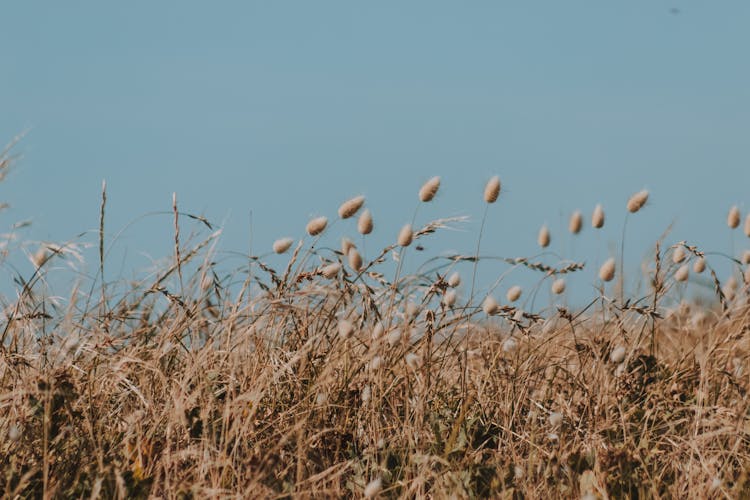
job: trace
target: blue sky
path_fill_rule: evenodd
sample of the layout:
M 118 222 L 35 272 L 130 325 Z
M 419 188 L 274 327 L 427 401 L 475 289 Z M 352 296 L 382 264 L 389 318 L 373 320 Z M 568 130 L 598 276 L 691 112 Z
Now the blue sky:
M 537 228 L 546 221 L 552 230 L 554 251 L 589 262 L 608 254 L 619 241 L 627 196 L 644 187 L 652 191 L 652 203 L 629 224 L 628 243 L 634 265 L 670 223 L 676 224 L 667 241 L 685 239 L 722 253 L 750 246 L 740 231 L 732 239 L 724 222 L 730 204 L 750 211 L 750 71 L 750 2 L 636 1 L 613 3 L 571 0 L 564 2 L 126 2 L 5 2 L 1 8 L 0 142 L 29 131 L 14 150 L 23 156 L 12 175 L 0 187 L 0 198 L 13 206 L 0 215 L 3 228 L 22 218 L 34 219 L 26 238 L 60 242 L 97 227 L 100 184 L 106 178 L 109 195 L 107 225 L 110 236 L 143 213 L 170 209 L 172 191 L 177 193 L 181 209 L 202 214 L 225 227 L 221 249 L 246 251 L 251 234 L 255 253 L 263 252 L 277 236 L 300 236 L 310 215 L 334 215 L 339 202 L 358 193 L 366 194 L 377 225 L 370 249 L 392 241 L 402 224 L 411 220 L 420 184 L 435 174 L 443 177 L 443 189 L 433 205 L 420 211 L 418 222 L 441 216 L 465 214 L 474 217 L 466 233 L 447 233 L 426 245 L 433 250 L 472 251 L 483 206 L 480 193 L 490 175 L 499 174 L 506 188 L 499 203 L 492 208 L 483 245 L 486 253 L 503 256 L 534 255 Z M 141 267 L 170 251 L 172 226 L 168 215 L 143 219 L 124 232 L 116 247 L 129 255 L 122 269 Z M 574 244 L 564 232 L 568 214 L 576 208 L 588 213 L 600 201 L 609 214 L 607 229 L 597 236 L 590 229 Z M 331 242 L 354 228 L 338 224 Z

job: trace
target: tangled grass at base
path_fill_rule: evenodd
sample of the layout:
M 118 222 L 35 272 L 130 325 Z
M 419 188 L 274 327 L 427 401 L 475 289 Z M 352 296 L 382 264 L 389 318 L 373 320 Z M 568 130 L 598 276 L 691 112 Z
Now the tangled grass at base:
M 17 299 L 4 301 L 0 363 L 0 491 L 9 498 L 23 497 L 314 498 L 330 497 L 439 498 L 724 498 L 750 495 L 749 345 L 750 311 L 745 263 L 735 262 L 735 279 L 720 282 L 703 251 L 686 243 L 656 246 L 648 294 L 626 298 L 617 282 L 622 255 L 614 255 L 594 272 L 598 293 L 579 311 L 560 306 L 534 311 L 519 306 L 529 291 L 505 282 L 506 296 L 478 291 L 476 272 L 483 264 L 480 233 L 475 255 L 453 255 L 431 272 L 408 274 L 397 261 L 395 272 L 386 265 L 395 253 L 401 257 L 456 219 L 437 220 L 420 227 L 408 224 L 393 235 L 394 243 L 372 257 L 354 243 L 356 228 L 364 239 L 377 223 L 360 196 L 343 203 L 338 213 L 352 229 L 341 250 L 319 249 L 316 244 L 334 225 L 325 216 L 310 220 L 303 240 L 283 237 L 267 247 L 288 257 L 288 264 L 277 271 L 255 255 L 246 269 L 224 277 L 212 262 L 212 246 L 217 234 L 196 243 L 183 242 L 179 226 L 185 218 L 174 201 L 174 256 L 149 282 L 77 285 L 64 300 L 49 294 L 44 276 L 51 262 L 72 258 L 72 247 L 49 246 L 33 256 L 37 272 L 20 282 Z M 577 262 L 548 263 L 519 257 L 505 262 L 509 268 L 523 267 L 559 298 L 569 293 L 565 277 L 586 267 Z M 696 273 L 712 274 L 716 300 L 703 304 L 669 301 L 675 286 Z M 500 180 L 495 176 L 483 192 L 488 218 L 502 201 Z M 419 203 L 433 203 L 441 181 L 435 177 L 417 191 Z M 645 190 L 617 210 L 648 210 Z M 604 226 L 604 209 L 597 205 L 590 222 L 595 231 Z M 555 243 L 545 225 L 538 236 L 541 247 Z M 579 233 L 584 215 L 575 211 L 570 233 Z M 106 197 L 103 190 L 100 235 L 104 238 Z M 739 213 L 728 216 L 731 231 L 740 226 Z M 104 271 L 104 241 L 100 241 L 99 271 Z M 454 271 L 459 262 L 471 266 L 472 273 Z M 240 275 L 242 286 L 234 292 L 228 284 Z

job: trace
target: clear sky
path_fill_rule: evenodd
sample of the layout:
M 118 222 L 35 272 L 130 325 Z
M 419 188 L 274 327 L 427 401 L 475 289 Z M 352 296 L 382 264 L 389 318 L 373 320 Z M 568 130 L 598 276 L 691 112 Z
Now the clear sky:
M 431 0 L 403 2 L 302 1 L 174 2 L 4 2 L 0 9 L 0 142 L 29 131 L 14 150 L 24 156 L 0 189 L 0 198 L 13 208 L 0 214 L 3 229 L 19 219 L 33 218 L 26 238 L 60 242 L 97 227 L 100 184 L 106 178 L 109 195 L 107 225 L 110 236 L 142 213 L 170 209 L 172 191 L 177 193 L 181 209 L 202 214 L 225 227 L 221 249 L 246 251 L 250 237 L 249 212 L 253 213 L 253 250 L 260 254 L 279 236 L 300 236 L 310 215 L 333 215 L 340 201 L 363 192 L 376 219 L 372 248 L 393 240 L 401 225 L 411 219 L 419 185 L 434 174 L 443 177 L 443 189 L 433 205 L 420 211 L 418 220 L 465 213 L 473 218 L 465 233 L 449 233 L 425 244 L 430 249 L 472 252 L 483 207 L 481 192 L 488 177 L 499 173 L 506 191 L 491 211 L 483 247 L 486 253 L 502 256 L 534 255 L 538 226 L 549 223 L 555 252 L 581 259 L 601 259 L 619 239 L 627 196 L 644 187 L 652 191 L 651 205 L 629 223 L 628 244 L 634 265 L 672 221 L 677 224 L 668 241 L 687 239 L 713 250 L 728 252 L 732 241 L 724 220 L 732 203 L 750 211 L 750 5 L 749 1 L 499 1 L 447 2 Z M 172 238 L 171 219 L 164 215 L 139 222 L 125 232 L 117 245 L 129 254 L 128 268 L 149 265 L 143 252 L 155 257 L 168 255 Z M 598 238 L 589 227 L 574 245 L 564 233 L 569 212 L 577 208 L 589 213 L 597 201 L 603 203 L 610 219 Z M 736 252 L 750 241 L 737 231 L 733 239 Z M 338 224 L 330 237 L 353 232 L 353 226 Z

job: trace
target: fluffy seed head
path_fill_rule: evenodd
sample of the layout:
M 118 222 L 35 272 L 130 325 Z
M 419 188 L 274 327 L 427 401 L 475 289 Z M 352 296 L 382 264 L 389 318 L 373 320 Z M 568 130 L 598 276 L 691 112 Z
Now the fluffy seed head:
M 509 353 L 515 351 L 517 347 L 517 342 L 513 337 L 509 337 L 503 342 L 502 346 L 502 350 L 507 353 Z
M 292 245 L 294 240 L 291 238 L 282 238 L 275 241 L 272 246 L 274 252 L 278 254 L 282 254 L 286 252 Z
M 394 346 L 400 341 L 401 337 L 401 330 L 397 328 L 397 329 L 392 330 L 387 336 L 387 342 L 390 347 Z
M 306 230 L 309 235 L 314 236 L 318 235 L 324 231 L 327 225 L 328 221 L 326 217 L 322 216 L 320 217 L 316 217 L 309 221 L 306 227 Z
M 357 228 L 359 233 L 366 235 L 371 233 L 373 229 L 373 221 L 371 213 L 369 209 L 365 209 L 360 216 L 358 220 Z
M 37 268 L 41 267 L 44 263 L 48 255 L 47 250 L 45 246 L 41 246 L 31 257 L 32 264 Z
M 459 286 L 461 282 L 461 277 L 459 273 L 457 272 L 453 272 L 455 273 L 452 273 L 448 280 L 448 285 L 451 287 L 455 288 Z
M 727 220 L 727 225 L 732 229 L 736 229 L 739 225 L 741 220 L 741 216 L 739 208 L 736 205 L 731 207 L 728 213 Z
M 552 283 L 551 288 L 552 292 L 557 295 L 561 294 L 565 291 L 566 285 L 565 281 L 563 278 L 559 278 Z
M 538 236 L 538 242 L 539 246 L 543 248 L 547 247 L 550 243 L 550 233 L 548 227 L 544 224 L 540 229 Z
M 432 200 L 437 193 L 440 186 L 440 176 L 435 176 L 423 184 L 419 191 L 419 197 L 420 201 L 424 202 L 428 202 Z
M 552 427 L 557 427 L 562 424 L 563 420 L 563 417 L 562 413 L 556 412 L 552 412 L 549 416 L 549 422 Z
M 569 223 L 569 231 L 573 234 L 577 234 L 582 230 L 583 219 L 582 215 L 580 211 L 575 211 L 571 216 Z
M 744 232 L 746 236 L 750 237 L 750 214 L 748 214 L 745 220 L 744 227 Z
M 702 273 L 705 269 L 706 265 L 704 257 L 699 257 L 694 263 L 693 267 L 693 271 L 698 274 Z
M 361 394 L 361 399 L 364 404 L 368 403 L 370 401 L 372 393 L 371 385 L 367 385 L 362 389 Z
M 750 266 L 749 264 L 746 268 L 743 276 L 745 284 L 750 285 Z
M 339 262 L 335 262 L 325 266 L 320 269 L 320 273 L 326 278 L 331 279 L 335 277 L 339 272 L 342 266 Z
M 453 307 L 456 301 L 457 295 L 456 291 L 453 289 L 446 291 L 443 297 L 442 302 L 446 307 Z
M 383 360 L 381 356 L 376 356 L 371 360 L 370 365 L 371 370 L 375 371 L 379 369 L 382 365 Z
M 419 367 L 421 363 L 421 359 L 419 355 L 410 352 L 405 355 L 405 360 L 407 364 L 411 369 L 415 370 Z
M 675 280 L 679 282 L 686 282 L 689 276 L 689 267 L 687 264 L 683 264 L 675 273 Z
M 375 340 L 379 339 L 383 335 L 384 331 L 384 327 L 382 323 L 381 322 L 377 322 L 374 326 L 372 332 L 372 339 Z
M 649 193 L 648 191 L 644 189 L 636 193 L 631 196 L 627 203 L 627 208 L 629 212 L 634 213 L 640 210 L 645 204 L 648 201 Z
M 351 337 L 354 331 L 354 327 L 350 321 L 342 319 L 338 323 L 338 333 L 340 337 L 345 339 Z
M 412 242 L 413 238 L 413 232 L 411 224 L 407 224 L 399 231 L 397 242 L 399 246 L 405 247 L 409 246 Z
M 750 250 L 745 250 L 742 255 L 741 260 L 743 264 L 750 264 Z
M 9 438 L 11 442 L 15 442 L 19 440 L 21 436 L 21 431 L 18 425 L 16 424 L 12 424 L 9 429 L 8 432 L 8 438 Z
M 595 228 L 601 228 L 604 226 L 605 218 L 605 214 L 603 208 L 600 204 L 597 204 L 593 212 L 592 217 L 592 226 Z
M 340 218 L 345 219 L 349 218 L 355 215 L 363 205 L 365 201 L 365 197 L 361 195 L 345 201 L 339 208 L 338 211 Z
M 626 348 L 623 346 L 617 346 L 611 351 L 610 356 L 610 362 L 617 364 L 621 363 L 624 359 L 626 355 Z
M 615 273 L 615 258 L 610 258 L 602 265 L 599 272 L 599 276 L 603 281 L 607 282 L 611 281 L 614 277 Z
M 487 183 L 485 187 L 484 194 L 484 199 L 486 203 L 494 203 L 498 199 L 501 189 L 501 184 L 499 176 L 493 176 Z
M 508 290 L 506 296 L 509 302 L 514 302 L 519 299 L 522 293 L 522 289 L 519 285 L 515 285 Z
M 672 255 L 672 259 L 675 264 L 680 263 L 684 261 L 686 257 L 686 253 L 684 247 L 681 246 L 677 246 L 673 251 Z
M 343 255 L 348 255 L 350 249 L 355 248 L 357 247 L 355 245 L 349 238 L 343 237 L 341 243 L 341 250 Z
M 376 478 L 367 484 L 364 490 L 363 494 L 364 498 L 373 498 L 381 492 L 382 488 L 382 478 Z
M 347 255 L 349 264 L 352 269 L 357 272 L 361 271 L 363 264 L 363 260 L 360 254 L 355 248 L 351 248 Z
M 498 304 L 494 297 L 488 295 L 483 302 L 482 308 L 485 313 L 490 316 L 496 313 L 498 309 Z

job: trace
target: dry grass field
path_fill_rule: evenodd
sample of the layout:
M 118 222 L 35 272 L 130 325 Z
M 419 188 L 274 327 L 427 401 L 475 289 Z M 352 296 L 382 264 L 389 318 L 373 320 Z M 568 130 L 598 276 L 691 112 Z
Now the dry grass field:
M 688 243 L 654 242 L 653 261 L 645 263 L 651 288 L 639 296 L 629 296 L 621 282 L 619 254 L 592 272 L 581 262 L 518 258 L 502 264 L 538 276 L 538 288 L 565 298 L 567 277 L 584 269 L 596 278 L 588 302 L 575 309 L 560 304 L 527 311 L 522 304 L 534 292 L 486 274 L 481 234 L 475 235 L 477 253 L 433 258 L 413 274 L 400 264 L 421 258 L 414 248 L 431 238 L 439 246 L 440 231 L 462 221 L 447 218 L 395 232 L 392 246 L 367 254 L 362 245 L 374 224 L 362 196 L 343 203 L 337 215 L 310 220 L 305 237 L 265 243 L 270 254 L 248 257 L 247 267 L 228 274 L 216 268 L 212 252 L 218 233 L 196 242 L 180 233 L 182 225 L 211 225 L 174 207 L 173 256 L 149 281 L 103 283 L 106 200 L 103 189 L 99 249 L 98 274 L 85 285 L 52 295 L 44 278 L 50 266 L 77 259 L 75 245 L 46 245 L 30 255 L 36 269 L 32 276 L 18 276 L 16 296 L 4 299 L 0 338 L 0 490 L 6 498 L 582 498 L 736 498 L 750 497 L 750 315 L 748 258 L 707 256 Z M 715 284 L 714 299 L 702 303 L 674 300 L 675 289 L 698 275 Z M 601 207 L 591 215 L 573 214 L 570 233 L 607 227 Z M 649 208 L 647 192 L 640 192 L 625 205 L 605 209 L 628 211 L 631 224 Z M 497 177 L 482 192 L 490 217 L 504 199 Z M 317 245 L 335 220 L 337 232 L 350 235 L 338 250 Z M 415 191 L 415 204 L 431 203 L 441 184 L 436 177 Z M 731 210 L 727 230 L 750 233 L 750 220 Z M 720 280 L 711 259 L 731 259 L 734 277 Z M 272 250 L 288 263 L 277 270 L 266 263 Z M 539 231 L 539 245 L 550 245 L 548 229 Z M 18 246 L 9 241 L 3 247 L 4 259 Z M 8 152 L 2 157 L 3 174 L 12 163 Z M 478 279 L 503 285 L 489 291 Z

